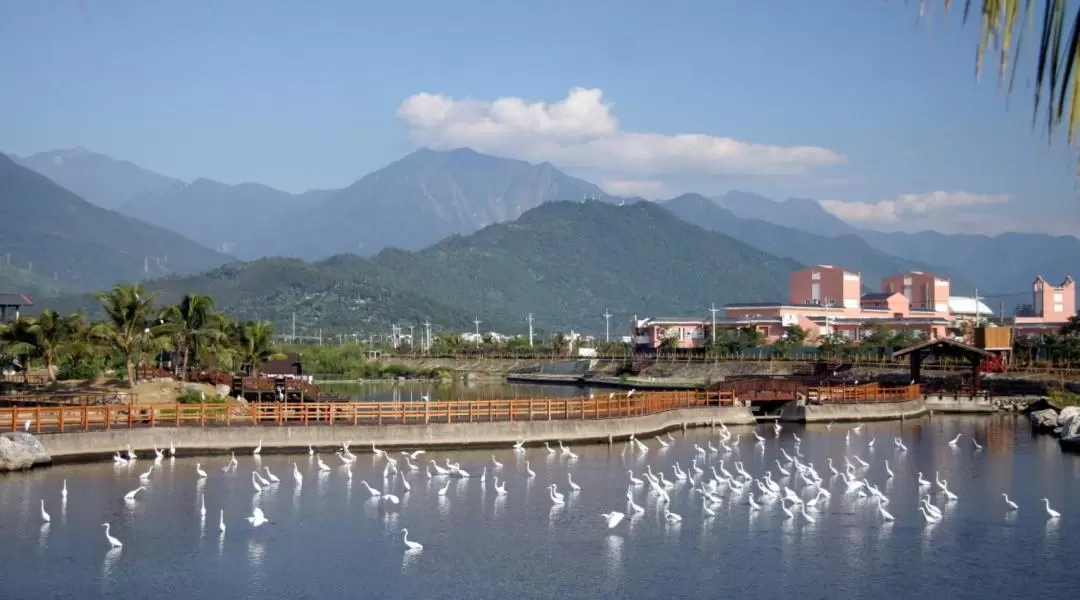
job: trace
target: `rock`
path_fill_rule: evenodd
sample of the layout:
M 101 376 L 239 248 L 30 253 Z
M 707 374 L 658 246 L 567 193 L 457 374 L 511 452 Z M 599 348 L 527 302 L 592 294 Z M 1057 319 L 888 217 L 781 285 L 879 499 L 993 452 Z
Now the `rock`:
M 1076 436 L 1063 437 L 1059 440 L 1059 444 L 1062 450 L 1069 452 L 1080 453 L 1080 435 L 1074 435 Z
M 34 436 L 25 432 L 6 432 L 0 435 L 0 472 L 27 469 L 37 465 L 50 463 L 52 459 L 38 439 Z
M 1080 407 L 1071 406 L 1063 409 L 1058 416 L 1058 423 L 1061 430 L 1059 434 L 1063 439 L 1080 436 Z
M 228 397 L 231 391 L 231 387 L 227 385 L 221 384 L 215 385 L 215 394 L 220 397 Z
M 204 391 L 202 385 L 198 383 L 187 382 L 182 385 L 182 390 L 184 393 L 191 392 L 200 392 Z
M 1033 428 L 1039 431 L 1049 432 L 1057 427 L 1058 415 L 1057 411 L 1050 409 L 1045 409 L 1032 412 L 1029 415 Z

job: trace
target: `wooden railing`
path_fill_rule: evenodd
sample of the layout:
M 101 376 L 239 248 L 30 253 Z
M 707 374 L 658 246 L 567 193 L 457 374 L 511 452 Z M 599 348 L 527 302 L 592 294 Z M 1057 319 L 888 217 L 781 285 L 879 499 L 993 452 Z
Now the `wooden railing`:
M 110 403 L 114 405 L 125 404 L 138 404 L 138 394 L 125 392 L 42 392 L 32 391 L 24 392 L 23 391 L 7 394 L 0 394 L 0 405 L 56 405 L 81 406 Z
M 819 404 L 844 404 L 890 402 L 900 402 L 908 400 L 921 398 L 921 388 L 918 384 L 896 387 L 882 387 L 877 383 L 868 383 L 868 384 L 848 386 L 814 387 L 808 389 L 807 397 L 809 402 Z
M 224 427 L 328 425 L 393 425 L 443 423 L 468 423 L 604 419 L 647 415 L 683 408 L 732 405 L 735 399 L 731 394 L 674 391 L 642 394 L 631 397 L 551 398 L 520 400 L 476 400 L 432 402 L 269 403 L 233 404 L 177 404 L 171 405 L 16 407 L 0 409 L 0 430 L 22 430 L 28 427 L 31 433 L 56 433 L 98 431 L 151 427 Z

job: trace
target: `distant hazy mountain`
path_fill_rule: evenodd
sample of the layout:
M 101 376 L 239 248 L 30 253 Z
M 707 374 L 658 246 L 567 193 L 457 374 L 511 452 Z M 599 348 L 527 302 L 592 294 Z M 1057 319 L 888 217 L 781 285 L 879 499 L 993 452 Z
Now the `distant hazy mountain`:
M 601 330 L 605 308 L 616 316 L 612 321 L 613 335 L 623 333 L 632 315 L 703 317 L 712 303 L 786 299 L 789 272 L 802 267 L 798 262 L 769 255 L 737 240 L 685 222 L 657 204 L 648 201 L 625 206 L 581 201 L 542 204 L 512 222 L 490 226 L 468 237 L 453 236 L 417 253 L 388 249 L 373 259 L 396 284 L 475 314 L 480 319 L 522 323 L 530 312 L 543 327 L 588 327 L 593 331 Z
M 0 254 L 11 264 L 43 276 L 84 288 L 106 287 L 119 280 L 134 280 L 175 273 L 189 273 L 217 266 L 234 259 L 230 256 L 207 249 L 180 235 L 94 205 L 40 174 L 17 164 L 0 153 Z
M 662 203 L 666 208 L 684 220 L 733 237 L 765 252 L 782 257 L 789 257 L 804 264 L 829 264 L 840 265 L 861 273 L 863 286 L 876 292 L 880 290 L 881 280 L 886 276 L 911 270 L 932 271 L 952 279 L 952 288 L 957 293 L 968 293 L 973 286 L 952 269 L 933 267 L 928 263 L 902 259 L 872 247 L 860 237 L 852 234 L 828 237 L 755 219 L 742 219 L 705 197 L 697 194 L 686 194 Z
M 414 152 L 384 168 L 370 174 L 311 208 L 309 214 L 292 222 L 287 233 L 271 236 L 266 245 L 282 254 L 316 258 L 344 252 L 372 255 L 385 247 L 413 250 L 425 247 L 449 235 L 470 233 L 491 224 L 512 220 L 542 203 L 563 200 L 580 200 L 586 195 L 609 199 L 596 185 L 566 175 L 548 163 L 538 165 L 480 154 L 468 149 L 437 151 L 424 149 Z
M 139 195 L 125 203 L 119 211 L 147 222 L 173 230 L 206 246 L 247 259 L 260 258 L 270 249 L 262 246 L 266 239 L 287 234 L 294 220 L 305 218 L 312 206 L 332 195 L 334 191 L 318 190 L 297 196 L 256 183 L 230 185 L 207 179 L 198 179 L 188 184 L 179 182 L 167 189 Z
M 904 233 L 887 233 L 872 231 L 862 231 L 858 234 L 871 245 L 888 253 L 911 260 L 930 262 L 965 274 L 967 278 L 978 285 L 980 294 L 1009 295 L 1003 298 L 1007 307 L 1011 303 L 1029 303 L 1031 299 L 1031 283 L 1039 273 L 1055 284 L 1060 282 L 1066 274 L 1080 275 L 1080 240 L 1071 236 L 1053 236 L 1044 234 L 1008 233 L 995 236 L 956 234 L 949 235 L 936 232 Z M 998 306 L 995 297 L 987 300 L 996 311 Z
M 92 203 L 105 208 L 116 209 L 139 194 L 163 191 L 180 183 L 179 181 L 142 168 L 127 161 L 121 161 L 78 147 L 79 148 L 43 152 L 24 157 L 12 157 L 16 162 L 41 174 Z
M 727 209 L 739 218 L 760 220 L 797 229 L 814 234 L 830 237 L 857 233 L 857 229 L 828 212 L 815 200 L 809 199 L 793 198 L 778 202 L 756 194 L 737 191 L 732 191 L 713 199 L 721 206 Z

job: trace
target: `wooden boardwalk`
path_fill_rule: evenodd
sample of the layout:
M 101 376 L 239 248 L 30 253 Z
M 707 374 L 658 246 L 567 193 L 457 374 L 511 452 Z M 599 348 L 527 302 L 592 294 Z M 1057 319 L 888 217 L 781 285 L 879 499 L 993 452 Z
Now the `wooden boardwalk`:
M 63 433 L 163 427 L 225 427 L 335 425 L 423 425 L 435 423 L 471 423 L 588 420 L 633 417 L 686 408 L 733 406 L 739 400 L 734 392 L 720 390 L 707 392 L 677 391 L 640 393 L 631 397 L 624 395 L 595 397 L 417 402 L 336 402 L 139 405 L 45 406 L 0 408 L 0 430 L 27 430 L 33 433 Z M 804 388 L 807 400 L 817 404 L 895 402 L 922 397 L 918 385 L 882 389 L 875 384 L 841 388 Z

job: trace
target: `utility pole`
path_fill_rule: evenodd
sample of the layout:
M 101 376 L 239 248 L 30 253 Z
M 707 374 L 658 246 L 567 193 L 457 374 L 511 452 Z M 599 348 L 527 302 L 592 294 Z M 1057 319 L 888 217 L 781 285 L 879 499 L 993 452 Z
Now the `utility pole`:
M 425 353 L 429 352 L 431 347 L 431 325 L 429 321 L 425 321 L 424 325 L 425 327 L 424 350 Z
M 528 327 L 528 337 L 529 347 L 532 348 L 533 346 L 533 314 L 529 313 L 527 317 Z
M 605 307 L 605 311 L 603 315 L 605 319 L 605 342 L 610 344 L 610 319 L 613 315 L 612 316 Z
M 711 339 L 713 346 L 716 342 L 716 314 L 719 309 L 716 308 L 714 303 L 709 310 L 711 314 L 712 318 Z
M 476 338 L 476 346 L 479 347 L 480 343 L 480 331 L 479 327 L 482 321 L 477 318 L 474 319 Z
M 410 352 L 411 352 L 415 351 L 414 330 L 414 326 L 410 324 L 409 328 L 410 332 Z
M 292 323 L 291 342 L 295 344 L 296 336 L 296 324 L 295 311 L 292 314 Z

